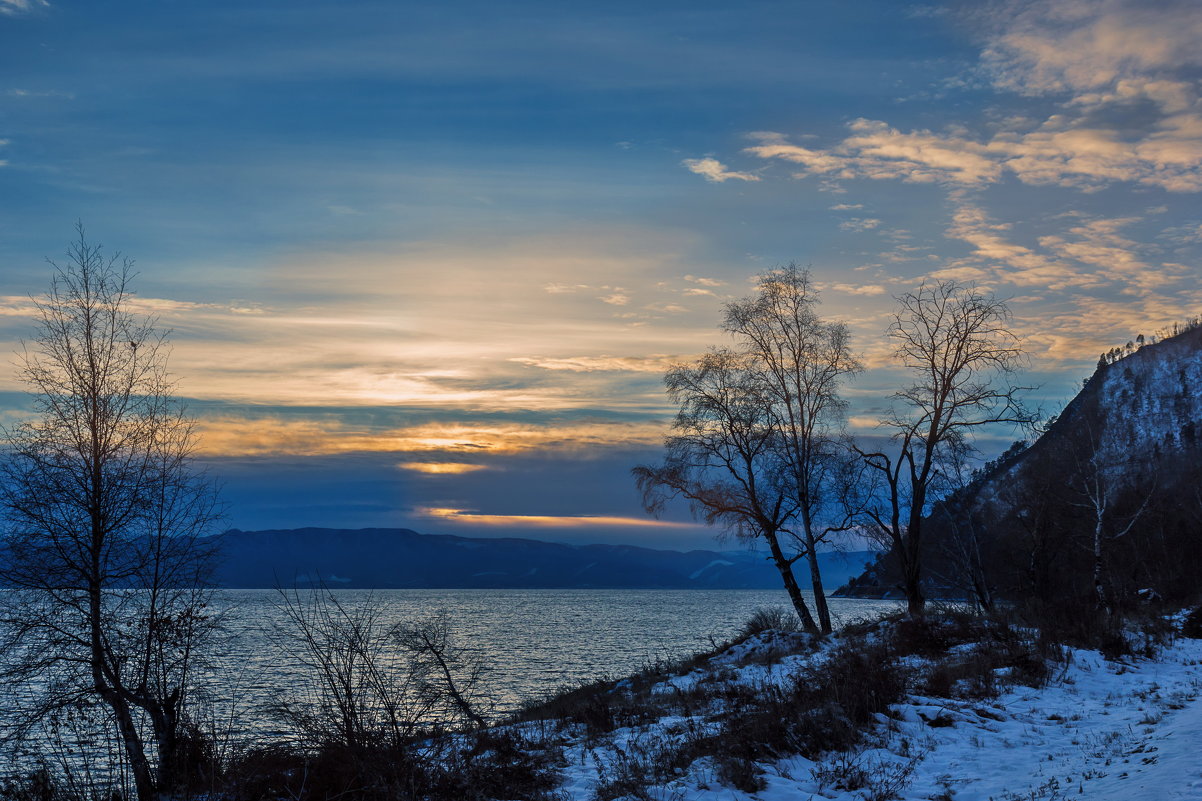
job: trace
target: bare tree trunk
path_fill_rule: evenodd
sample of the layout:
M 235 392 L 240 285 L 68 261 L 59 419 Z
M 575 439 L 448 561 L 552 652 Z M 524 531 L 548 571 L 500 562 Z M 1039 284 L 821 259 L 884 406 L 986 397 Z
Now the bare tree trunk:
M 825 595 L 816 546 L 816 539 L 807 531 L 807 561 L 809 565 L 811 582 L 814 595 L 816 610 L 821 631 L 825 634 L 830 634 L 833 630 L 828 601 Z
M 772 561 L 779 571 L 788 594 L 796 612 L 801 620 L 803 627 L 807 632 L 817 634 L 819 629 L 801 593 L 792 569 L 792 563 L 784 555 L 775 532 L 765 532 L 765 538 L 769 543 Z
M 922 575 L 920 549 L 920 541 L 918 532 L 909 531 L 900 548 L 903 588 L 907 601 L 907 612 L 911 617 L 922 618 L 925 614 L 925 607 L 926 599 L 922 590 Z
M 164 704 L 159 704 L 148 710 L 152 725 L 153 733 L 158 756 L 158 785 L 161 790 L 168 791 L 174 790 L 179 778 L 178 749 L 179 715 L 174 703 L 170 701 Z
M 1108 600 L 1105 584 L 1105 570 L 1103 545 L 1104 541 L 1103 524 L 1103 515 L 1099 512 L 1096 519 L 1093 537 L 1093 579 L 1096 605 L 1098 610 L 1110 615 L 1112 610 Z
M 903 580 L 903 584 L 907 600 L 908 615 L 919 619 L 924 616 L 926 599 L 922 589 L 922 533 L 923 513 L 927 495 L 927 484 L 929 480 L 929 470 L 924 469 L 918 478 L 912 482 L 913 492 L 904 539 Z M 927 460 L 929 465 L 929 450 Z
M 135 787 L 139 801 L 154 801 L 156 794 L 154 777 L 129 706 L 114 690 L 110 689 L 101 695 L 113 711 L 119 732 L 135 783 Z

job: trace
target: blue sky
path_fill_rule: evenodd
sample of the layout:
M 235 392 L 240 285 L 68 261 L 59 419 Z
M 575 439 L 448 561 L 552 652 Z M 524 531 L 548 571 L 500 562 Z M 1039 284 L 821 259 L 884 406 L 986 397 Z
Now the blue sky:
M 854 431 L 868 436 L 897 381 L 883 335 L 894 296 L 929 276 L 961 278 L 1008 297 L 1030 357 L 1037 402 L 1054 412 L 1107 348 L 1199 313 L 1202 167 L 1202 9 L 1196 2 L 846 3 L 630 3 L 92 2 L 0 0 L 0 344 L 6 352 L 31 331 L 28 297 L 46 288 L 48 269 L 82 219 L 91 238 L 138 260 L 140 305 L 174 331 L 172 367 L 201 425 L 203 458 L 226 485 L 230 526 L 404 525 L 427 531 L 708 546 L 711 534 L 679 514 L 657 524 L 641 514 L 628 467 L 653 458 L 671 415 L 659 385 L 664 366 L 722 342 L 716 327 L 723 303 L 746 294 L 755 273 L 790 260 L 812 267 L 829 317 L 848 320 L 870 369 L 848 389 Z M 18 420 L 24 407 L 14 369 L 0 365 L 0 417 Z

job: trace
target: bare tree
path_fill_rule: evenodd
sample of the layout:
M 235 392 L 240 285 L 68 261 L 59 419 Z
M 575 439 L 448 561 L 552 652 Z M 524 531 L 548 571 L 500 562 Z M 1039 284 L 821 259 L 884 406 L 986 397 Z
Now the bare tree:
M 633 471 L 648 511 L 658 514 L 671 498 L 686 498 L 695 516 L 743 540 L 764 542 L 805 630 L 815 632 L 819 630 L 797 584 L 792 565 L 805 554 L 786 552 L 783 539 L 797 506 L 788 484 L 787 465 L 782 462 L 767 379 L 749 355 L 728 350 L 713 350 L 695 363 L 674 365 L 664 376 L 668 394 L 679 408 L 671 436 L 666 439 L 663 464 L 636 467 Z
M 1115 613 L 1107 568 L 1107 553 L 1109 544 L 1128 535 L 1146 510 L 1154 494 L 1154 486 L 1146 486 L 1140 505 L 1132 512 L 1122 516 L 1116 508 L 1124 492 L 1136 490 L 1138 472 L 1136 460 L 1122 453 L 1115 444 L 1095 435 L 1093 427 L 1087 422 L 1084 427 L 1085 441 L 1075 449 L 1076 471 L 1069 485 L 1080 499 L 1071 505 L 1087 510 L 1090 517 L 1091 527 L 1089 540 L 1092 559 L 1092 578 L 1096 609 L 1108 615 Z
M 806 555 L 821 630 L 830 633 L 832 626 L 818 559 L 818 547 L 832 532 L 848 530 L 852 523 L 849 507 L 842 501 L 849 496 L 837 487 L 848 451 L 841 441 L 846 405 L 839 395 L 840 382 L 863 369 L 851 350 L 847 324 L 822 320 L 817 313 L 818 295 L 808 271 L 793 264 L 760 275 L 757 294 L 727 305 L 723 328 L 734 336 L 763 373 L 763 398 L 767 403 L 782 466 L 794 496 L 799 550 Z
M 274 714 L 294 727 L 309 743 L 358 751 L 379 748 L 400 750 L 439 727 L 466 724 L 475 728 L 486 724 L 481 710 L 485 664 L 476 654 L 456 645 L 446 612 L 418 622 L 387 623 L 383 608 L 373 595 L 344 602 L 325 586 L 306 591 L 280 591 L 283 622 L 273 633 L 273 639 L 298 669 L 296 685 L 273 705 Z
M 960 449 L 970 448 L 973 434 L 985 426 L 1001 424 L 1030 425 L 1036 418 L 1021 404 L 1020 395 L 1025 388 L 1004 382 L 1021 364 L 1022 355 L 1017 338 L 1009 328 L 1010 313 L 1004 301 L 952 281 L 929 282 L 897 298 L 898 307 L 888 333 L 896 344 L 896 355 L 914 377 L 914 384 L 894 394 L 894 409 L 881 421 L 883 426 L 893 431 L 894 452 L 860 452 L 866 463 L 879 480 L 878 500 L 867 509 L 873 530 L 891 547 L 899 565 L 910 615 L 922 616 L 926 604 L 922 586 L 923 519 L 940 488 L 947 467 Z
M 0 474 L 0 503 L 7 518 L 0 580 L 8 587 L 0 614 L 0 680 L 30 683 L 45 690 L 37 705 L 28 710 L 28 722 L 88 699 L 99 700 L 115 725 L 140 799 L 146 801 L 173 788 L 177 739 L 184 724 L 195 658 L 214 626 L 205 588 L 210 555 L 202 538 L 217 515 L 212 484 L 190 464 L 194 425 L 172 396 L 173 384 L 165 370 L 166 335 L 131 309 L 131 262 L 103 258 L 100 248 L 87 244 L 81 227 L 64 266 L 57 266 L 48 295 L 36 302 L 40 331 L 18 357 L 37 417 L 4 432 L 5 452 Z M 148 727 L 156 753 L 150 758 L 143 732 Z

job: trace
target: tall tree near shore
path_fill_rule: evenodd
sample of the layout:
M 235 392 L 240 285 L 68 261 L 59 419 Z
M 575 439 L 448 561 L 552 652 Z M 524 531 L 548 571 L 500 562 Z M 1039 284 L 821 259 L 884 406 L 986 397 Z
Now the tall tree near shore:
M 787 551 L 787 527 L 797 509 L 773 423 L 768 383 L 751 356 L 730 350 L 712 350 L 695 363 L 674 365 L 664 376 L 668 394 L 679 407 L 672 434 L 666 439 L 663 463 L 635 467 L 633 472 L 647 509 L 657 515 L 671 498 L 687 499 L 695 515 L 709 524 L 721 525 L 724 531 L 746 541 L 764 543 L 805 630 L 815 632 L 819 629 L 794 577 L 793 564 L 804 555 Z
M 817 313 L 818 294 L 808 271 L 792 264 L 760 275 L 756 294 L 727 305 L 723 326 L 736 340 L 761 371 L 771 426 L 777 431 L 774 441 L 794 499 L 796 540 L 806 558 L 820 626 L 824 632 L 831 632 L 832 626 L 818 559 L 818 547 L 831 532 L 850 528 L 851 518 L 841 500 L 847 496 L 836 491 L 847 450 L 841 442 L 846 404 L 839 395 L 840 383 L 863 369 L 852 351 L 846 323 L 824 321 Z
M 148 801 L 175 789 L 179 744 L 198 652 L 215 625 L 206 608 L 209 553 L 200 538 L 217 516 L 213 485 L 192 467 L 193 423 L 172 395 L 173 385 L 166 370 L 166 335 L 134 311 L 130 261 L 104 257 L 100 248 L 87 243 L 81 226 L 64 265 L 56 265 L 48 295 L 35 301 L 39 330 L 17 358 L 37 416 L 4 432 L 4 450 L 0 473 L 0 503 L 5 519 L 0 579 L 8 588 L 0 606 L 0 680 L 40 686 L 42 694 L 26 722 L 87 701 L 100 701 L 116 728 L 139 800 Z
M 684 496 L 707 523 L 719 523 L 745 539 L 764 541 L 803 624 L 808 630 L 829 632 L 833 629 L 818 562 L 818 547 L 832 532 L 849 528 L 852 519 L 839 486 L 847 478 L 848 448 L 841 443 L 845 405 L 839 395 L 839 383 L 862 368 L 850 350 L 846 325 L 822 320 L 816 313 L 817 294 L 808 272 L 792 264 L 760 275 L 756 294 L 726 306 L 723 328 L 737 341 L 736 349 L 714 350 L 696 364 L 674 366 L 665 378 L 669 393 L 680 409 L 673 434 L 666 442 L 667 457 L 661 466 L 636 468 L 635 473 L 648 510 L 659 511 L 669 497 Z M 804 600 L 793 571 L 794 563 L 806 559 L 817 617 L 816 622 Z
M 923 591 L 923 519 L 936 495 L 946 465 L 970 445 L 975 432 L 988 425 L 1031 425 L 1037 417 L 1024 407 L 1019 396 L 1027 388 L 1014 386 L 1006 381 L 1022 363 L 1022 350 L 1009 324 L 1011 315 L 1004 301 L 953 281 L 936 281 L 897 297 L 898 307 L 887 335 L 896 343 L 895 354 L 914 379 L 914 384 L 894 394 L 892 410 L 880 421 L 891 432 L 895 447 L 891 453 L 860 451 L 866 465 L 879 480 L 876 500 L 867 510 L 871 531 L 890 547 L 900 567 L 910 615 L 922 616 L 926 601 Z

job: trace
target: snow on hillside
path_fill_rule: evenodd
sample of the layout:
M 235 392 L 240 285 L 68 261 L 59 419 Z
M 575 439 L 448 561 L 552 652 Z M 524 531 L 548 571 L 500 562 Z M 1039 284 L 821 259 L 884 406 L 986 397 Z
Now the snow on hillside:
M 1175 449 L 1196 444 L 1202 437 L 1202 430 L 1198 430 L 1198 421 L 1202 421 L 1202 398 L 1196 390 L 1202 385 L 1202 349 L 1198 345 L 1197 331 L 1143 348 L 1103 369 L 1104 381 L 1100 389 L 1099 400 L 1102 408 L 1109 410 L 1105 445 L 1122 450 L 1136 449 L 1147 450 L 1158 447 Z
M 794 801 L 798 799 L 888 799 L 950 801 L 1031 801 L 1073 798 L 1107 801 L 1202 799 L 1202 763 L 1196 750 L 1202 739 L 1202 641 L 1182 639 L 1164 648 L 1155 659 L 1131 658 L 1108 661 L 1094 651 L 1071 650 L 1042 690 L 1018 685 L 993 698 L 972 700 L 910 695 L 880 716 L 865 742 L 848 753 L 823 755 L 814 760 L 793 755 L 763 763 L 762 789 L 742 792 L 722 781 L 712 761 L 704 757 L 679 772 L 675 779 L 623 796 L 613 795 L 614 776 L 670 741 L 712 724 L 712 718 L 674 715 L 618 729 L 603 737 L 570 735 L 566 742 L 566 797 L 579 801 L 596 799 L 599 781 L 608 783 L 604 797 L 677 801 Z M 679 694 L 719 672 L 751 688 L 784 681 L 808 660 L 816 659 L 834 647 L 832 641 L 809 653 L 797 653 L 775 660 L 766 658 L 775 649 L 806 650 L 805 636 L 767 632 L 687 673 L 669 678 L 652 687 L 652 696 Z M 622 682 L 612 692 L 623 692 Z

